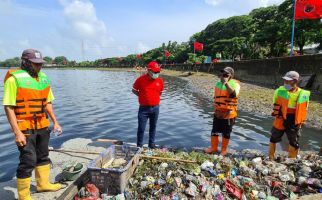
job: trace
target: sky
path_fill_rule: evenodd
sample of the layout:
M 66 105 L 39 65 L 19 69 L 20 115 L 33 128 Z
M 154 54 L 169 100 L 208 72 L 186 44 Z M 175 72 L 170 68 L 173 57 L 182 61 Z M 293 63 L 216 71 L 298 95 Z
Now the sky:
M 24 49 L 32 48 L 40 50 L 44 56 L 56 57 L 64 55 L 70 60 L 82 61 L 87 60 L 94 60 L 109 57 L 121 57 L 130 54 L 144 53 L 150 49 L 160 46 L 164 42 L 172 41 L 183 42 L 188 41 L 189 37 L 205 28 L 209 24 L 219 19 L 237 15 L 247 14 L 253 9 L 280 3 L 284 0 L 0 0 L 0 60 L 16 57 L 20 57 Z

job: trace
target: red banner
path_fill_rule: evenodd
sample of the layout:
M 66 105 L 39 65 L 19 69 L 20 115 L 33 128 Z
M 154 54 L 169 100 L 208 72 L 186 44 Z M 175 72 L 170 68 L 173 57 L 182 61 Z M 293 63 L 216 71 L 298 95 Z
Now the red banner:
M 166 50 L 164 53 L 165 57 L 167 57 L 167 58 L 171 56 L 171 53 L 170 52 Z
M 296 20 L 307 19 L 318 19 L 322 18 L 322 0 L 296 0 L 296 5 L 295 18 Z
M 194 42 L 194 50 L 197 51 L 203 51 L 203 44 L 198 42 Z

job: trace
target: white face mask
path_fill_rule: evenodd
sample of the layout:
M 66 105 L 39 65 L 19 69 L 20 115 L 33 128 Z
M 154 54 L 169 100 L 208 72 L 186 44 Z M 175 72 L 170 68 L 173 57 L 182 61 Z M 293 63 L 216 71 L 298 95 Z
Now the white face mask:
M 285 89 L 290 91 L 291 90 L 294 88 L 289 84 L 284 84 Z
M 153 79 L 157 79 L 159 77 L 159 73 L 152 73 L 152 77 Z

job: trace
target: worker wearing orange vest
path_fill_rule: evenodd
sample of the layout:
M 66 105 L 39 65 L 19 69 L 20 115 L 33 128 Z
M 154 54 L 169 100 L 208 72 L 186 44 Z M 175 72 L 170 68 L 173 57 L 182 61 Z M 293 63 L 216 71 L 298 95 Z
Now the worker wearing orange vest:
M 34 169 L 36 178 L 38 192 L 49 191 L 55 191 L 61 189 L 61 184 L 52 184 L 49 182 L 50 170 L 50 163 L 48 146 L 50 135 L 48 114 L 54 123 L 54 130 L 57 130 L 61 135 L 62 129 L 56 119 L 51 102 L 54 98 L 50 86 L 50 82 L 48 78 L 44 73 L 40 71 L 44 61 L 40 52 L 33 49 L 28 49 L 22 52 L 21 69 L 9 70 L 5 78 L 4 89 L 3 103 L 8 120 L 15 135 L 16 144 L 20 153 L 20 162 L 17 169 L 17 187 L 19 200 L 31 200 L 30 192 L 31 176 Z
M 284 86 L 279 87 L 275 92 L 273 101 L 274 105 L 272 116 L 275 117 L 273 126 L 271 131 L 271 135 L 269 149 L 269 157 L 272 161 L 275 156 L 276 147 L 276 143 L 280 142 L 284 133 L 286 133 L 289 141 L 289 145 L 288 152 L 289 158 L 296 158 L 298 154 L 299 148 L 299 142 L 300 130 L 307 117 L 307 113 L 308 107 L 309 102 L 310 92 L 300 88 L 297 85 L 300 77 L 297 71 L 288 71 L 283 78 L 284 80 Z
M 221 154 L 226 155 L 232 129 L 233 125 L 235 124 L 235 120 L 237 116 L 237 110 L 238 98 L 240 90 L 240 82 L 234 79 L 234 72 L 233 68 L 229 67 L 225 67 L 221 72 L 220 81 L 216 83 L 215 88 L 214 105 L 215 109 L 212 132 L 211 137 L 211 147 L 204 151 L 209 154 L 218 152 L 219 138 L 219 133 L 222 133 L 222 143 Z

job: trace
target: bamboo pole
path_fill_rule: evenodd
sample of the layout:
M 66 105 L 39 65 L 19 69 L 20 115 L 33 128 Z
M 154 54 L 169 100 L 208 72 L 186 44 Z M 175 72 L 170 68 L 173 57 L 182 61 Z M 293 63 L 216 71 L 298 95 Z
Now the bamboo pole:
M 149 156 L 141 155 L 141 158 L 152 159 L 161 160 L 172 161 L 176 162 L 191 163 L 197 163 L 196 161 L 186 160 L 177 159 L 173 158 L 167 158 L 163 157 Z
M 195 161 L 188 160 L 184 160 L 173 158 L 168 158 L 164 157 L 150 156 L 140 155 L 141 158 L 146 159 L 152 159 L 161 160 L 170 161 L 186 163 L 198 163 Z M 66 153 L 75 153 L 92 154 L 98 155 L 101 154 L 97 152 L 83 151 L 72 150 L 56 149 L 49 149 L 49 151 L 59 152 Z
M 98 155 L 101 153 L 97 152 L 84 151 L 72 150 L 57 149 L 49 149 L 49 151 L 59 152 L 64 153 L 76 153 L 89 154 L 93 154 Z

